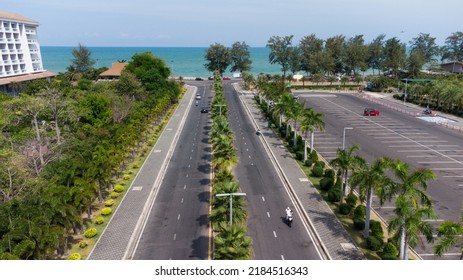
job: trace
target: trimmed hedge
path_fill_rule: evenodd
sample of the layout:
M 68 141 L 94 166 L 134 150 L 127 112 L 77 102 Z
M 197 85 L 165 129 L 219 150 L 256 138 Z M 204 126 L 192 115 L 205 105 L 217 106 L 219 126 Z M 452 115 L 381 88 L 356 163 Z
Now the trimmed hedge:
M 373 251 L 378 251 L 382 248 L 383 244 L 383 240 L 375 236 L 370 236 L 366 239 L 367 247 L 367 248 Z
M 81 255 L 78 253 L 74 253 L 70 255 L 67 259 L 68 260 L 81 260 Z
M 120 193 L 124 191 L 125 190 L 124 186 L 120 185 L 115 185 L 114 190 L 114 192 Z
M 106 216 L 111 214 L 112 213 L 112 209 L 108 207 L 106 207 L 101 210 L 101 215 L 102 215 Z
M 319 166 L 314 166 L 312 169 L 312 176 L 315 177 L 320 178 L 318 177 L 323 177 L 324 171 L 323 167 Z
M 103 217 L 97 217 L 95 220 L 95 224 L 99 225 L 104 223 L 104 221 L 105 221 Z
M 97 229 L 95 228 L 90 228 L 86 230 L 84 234 L 85 237 L 87 238 L 91 238 L 97 235 Z
M 105 205 L 106 207 L 110 207 L 110 206 L 114 205 L 114 200 L 112 199 L 107 200 L 105 201 Z

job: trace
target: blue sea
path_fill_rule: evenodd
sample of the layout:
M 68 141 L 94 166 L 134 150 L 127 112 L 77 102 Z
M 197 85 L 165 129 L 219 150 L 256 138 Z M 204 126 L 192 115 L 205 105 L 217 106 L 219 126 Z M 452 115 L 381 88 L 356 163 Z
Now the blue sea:
M 175 76 L 190 77 L 207 77 L 213 75 L 204 66 L 205 63 L 204 56 L 208 47 L 87 47 L 91 52 L 91 56 L 96 62 L 94 68 L 105 67 L 110 68 L 112 63 L 122 60 L 129 61 L 135 53 L 150 52 L 154 55 L 164 60 Z M 41 51 L 44 69 L 52 72 L 61 73 L 65 72 L 67 67 L 71 64 L 72 54 L 72 50 L 78 47 L 41 46 Z M 261 73 L 272 74 L 281 74 L 280 66 L 276 64 L 270 64 L 268 59 L 270 50 L 264 47 L 249 48 L 252 65 L 251 74 L 256 75 Z M 229 68 L 223 76 L 233 76 Z

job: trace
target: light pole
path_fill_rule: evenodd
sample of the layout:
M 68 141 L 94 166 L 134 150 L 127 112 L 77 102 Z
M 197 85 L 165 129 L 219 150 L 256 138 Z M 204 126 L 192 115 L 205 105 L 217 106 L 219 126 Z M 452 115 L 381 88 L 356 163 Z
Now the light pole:
M 232 201 L 233 201 L 232 198 L 234 196 L 244 196 L 247 194 L 245 193 L 225 193 L 223 194 L 216 194 L 216 198 L 217 197 L 229 196 L 230 200 L 230 227 L 232 224 L 232 212 L 233 214 Z
M 404 105 L 406 103 L 407 93 L 407 89 L 408 79 L 405 79 L 405 83 L 404 98 Z
M 345 142 L 346 130 L 351 130 L 354 128 L 350 127 L 344 127 L 343 132 L 343 138 L 342 145 L 342 149 L 345 150 Z
M 221 108 L 227 105 L 224 104 L 218 104 L 213 106 L 219 107 L 219 115 L 221 115 L 221 110 L 222 112 Z

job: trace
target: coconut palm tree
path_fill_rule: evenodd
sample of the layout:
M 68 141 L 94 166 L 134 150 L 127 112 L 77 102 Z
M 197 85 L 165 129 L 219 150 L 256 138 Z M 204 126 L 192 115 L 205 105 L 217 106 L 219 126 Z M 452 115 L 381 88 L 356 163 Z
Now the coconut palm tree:
M 289 111 L 288 109 L 288 120 L 293 122 L 292 126 L 293 126 L 294 135 L 293 142 L 293 146 L 297 146 L 297 125 L 298 121 L 302 118 L 302 114 L 304 109 L 304 103 L 302 103 L 298 102 L 293 99 L 292 105 L 290 109 Z
M 370 222 L 371 208 L 373 193 L 381 194 L 385 188 L 391 184 L 390 178 L 385 175 L 387 168 L 391 166 L 393 160 L 389 158 L 383 157 L 376 160 L 370 165 L 363 159 L 359 158 L 358 163 L 359 168 L 354 171 L 350 178 L 352 188 L 359 186 L 359 197 L 362 203 L 366 201 L 366 211 L 364 235 L 365 239 L 369 237 Z M 384 200 L 380 194 L 380 204 L 382 205 Z
M 314 136 L 314 131 L 317 129 L 321 131 L 323 131 L 325 126 L 323 119 L 324 114 L 322 113 L 315 112 L 312 108 L 308 108 L 306 109 L 305 109 L 302 115 L 301 126 L 301 130 L 305 132 L 305 140 L 304 157 L 304 161 L 307 160 L 307 146 L 306 148 L 307 140 L 307 133 L 309 130 L 311 134 L 310 147 L 310 152 L 314 151 L 313 150 Z
M 430 243 L 433 240 L 432 235 L 432 229 L 429 224 L 423 221 L 423 217 L 436 217 L 432 205 L 432 200 L 426 192 L 428 185 L 428 181 L 436 179 L 436 175 L 433 171 L 426 169 L 418 169 L 411 172 L 408 164 L 396 159 L 391 167 L 394 177 L 392 186 L 388 194 L 390 200 L 394 195 L 398 195 L 396 202 L 396 208 L 394 211 L 396 215 L 389 223 L 389 231 L 394 232 L 395 230 L 400 238 L 400 246 L 399 250 L 401 259 L 408 259 L 408 246 L 415 246 L 419 238 L 416 233 L 421 232 Z
M 214 196 L 212 204 L 212 209 L 210 217 L 211 221 L 217 224 L 221 222 L 229 222 L 230 212 L 230 196 L 220 196 L 218 197 L 214 194 L 230 193 L 234 193 L 239 192 L 240 188 L 239 184 L 235 181 L 231 180 L 225 180 L 227 181 L 220 182 L 214 185 L 214 189 L 213 190 Z M 241 196 L 232 196 L 232 218 L 234 223 L 238 223 L 246 221 L 246 211 L 245 206 L 246 206 L 244 198 Z
M 463 260 L 463 210 L 460 219 L 461 223 L 457 223 L 452 221 L 445 221 L 439 225 L 437 232 L 438 239 L 437 243 L 434 248 L 434 252 L 439 256 L 442 256 L 445 252 L 454 247 L 458 244 L 461 253 L 460 260 Z
M 343 198 L 347 191 L 348 172 L 353 170 L 357 168 L 358 164 L 362 159 L 355 153 L 360 149 L 360 145 L 353 145 L 345 149 L 338 148 L 336 152 L 337 157 L 330 162 L 330 165 L 338 169 L 338 173 L 342 174 L 343 180 L 342 190 L 340 196 L 340 203 L 343 203 Z
M 221 231 L 219 235 L 215 238 L 214 259 L 219 260 L 247 260 L 251 258 L 251 250 L 252 242 L 250 238 L 246 236 L 246 229 L 244 225 L 240 224 L 226 225 L 224 222 L 221 226 Z

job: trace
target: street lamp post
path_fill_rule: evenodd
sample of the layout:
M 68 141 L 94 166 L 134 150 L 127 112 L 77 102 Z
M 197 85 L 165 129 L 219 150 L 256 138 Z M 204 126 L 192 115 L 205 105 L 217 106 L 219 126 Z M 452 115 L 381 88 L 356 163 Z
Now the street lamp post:
M 343 138 L 342 145 L 342 149 L 345 150 L 345 144 L 346 130 L 351 130 L 354 128 L 350 127 L 344 127 L 343 132 Z
M 223 194 L 216 194 L 216 198 L 217 197 L 229 196 L 230 200 L 230 227 L 232 224 L 232 212 L 233 214 L 232 201 L 233 201 L 232 198 L 234 196 L 244 196 L 247 194 L 245 193 L 225 193 Z
M 219 115 L 221 115 L 221 108 L 227 105 L 224 104 L 218 104 L 213 106 L 219 107 Z

